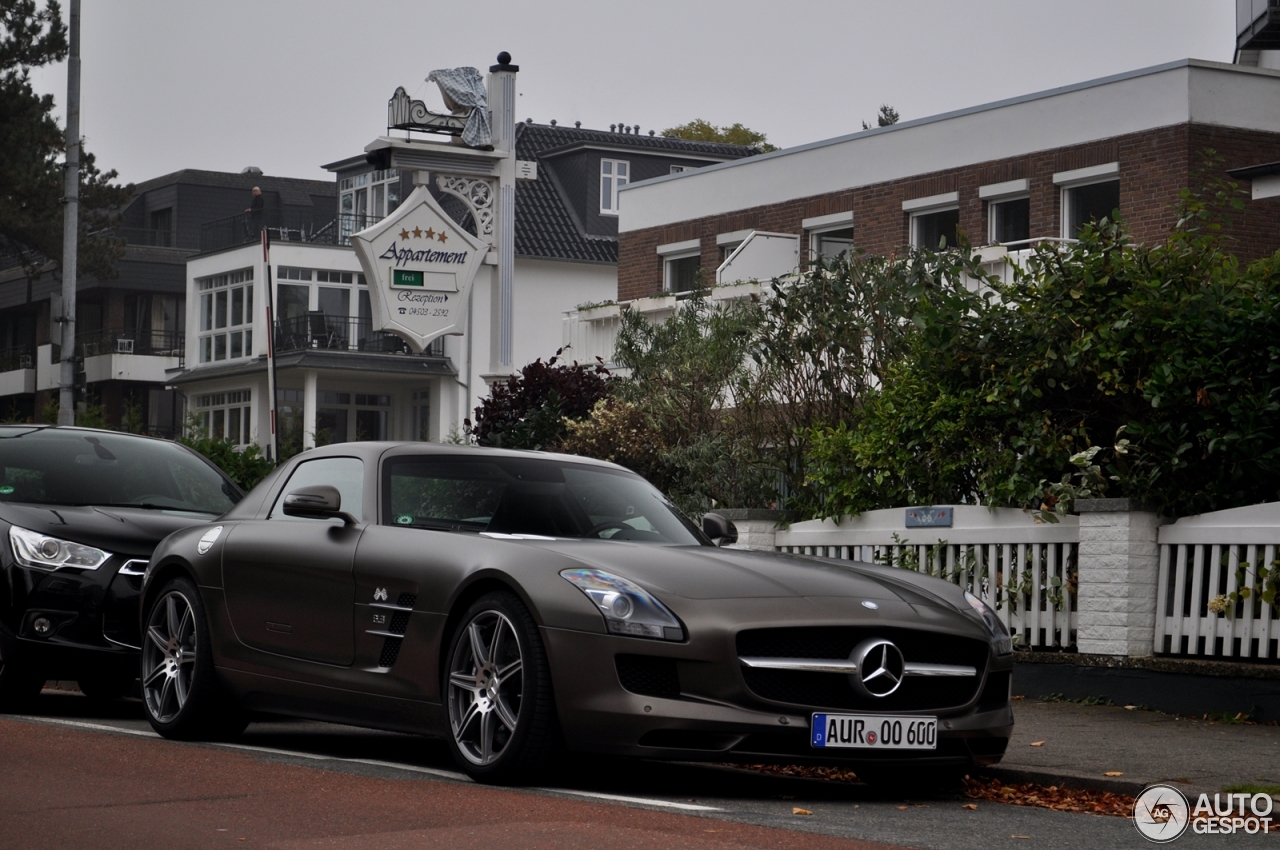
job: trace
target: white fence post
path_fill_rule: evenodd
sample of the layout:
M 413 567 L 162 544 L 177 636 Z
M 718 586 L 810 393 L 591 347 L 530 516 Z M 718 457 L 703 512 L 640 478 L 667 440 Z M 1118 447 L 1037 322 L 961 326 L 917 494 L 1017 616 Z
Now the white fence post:
M 1092 499 L 1075 501 L 1075 509 L 1080 516 L 1077 645 L 1079 653 L 1121 656 L 1152 656 L 1156 647 L 1155 614 L 1160 568 L 1160 554 L 1158 542 L 1159 517 L 1127 499 Z
M 776 533 L 790 522 L 798 518 L 798 513 L 793 511 L 761 509 L 718 509 L 714 511 L 732 522 L 738 531 L 738 541 L 729 548 L 747 549 L 772 552 L 775 548 Z

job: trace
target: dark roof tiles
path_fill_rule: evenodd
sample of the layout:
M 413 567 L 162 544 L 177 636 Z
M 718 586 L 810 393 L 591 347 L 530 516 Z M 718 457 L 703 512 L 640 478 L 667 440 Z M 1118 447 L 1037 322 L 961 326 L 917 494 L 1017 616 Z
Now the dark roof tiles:
M 615 237 L 586 234 L 558 192 L 544 163 L 539 163 L 538 180 L 517 182 L 515 252 L 518 256 L 586 262 L 616 264 L 618 260 L 618 243 Z M 581 144 L 605 144 L 616 147 L 629 147 L 648 152 L 674 152 L 705 155 L 714 160 L 736 159 L 756 153 L 748 147 L 569 127 L 522 123 L 517 125 L 517 156 L 519 160 L 538 161 L 541 154 Z

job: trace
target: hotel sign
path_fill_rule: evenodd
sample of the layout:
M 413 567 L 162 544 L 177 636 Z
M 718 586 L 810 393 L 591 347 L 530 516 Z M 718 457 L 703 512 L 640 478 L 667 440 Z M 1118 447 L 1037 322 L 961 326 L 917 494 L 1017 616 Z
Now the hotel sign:
M 465 231 L 444 212 L 425 187 L 419 187 L 385 219 L 350 237 L 369 284 L 373 329 L 398 334 L 419 353 L 436 338 L 445 335 L 459 335 L 465 333 L 469 290 L 490 246 Z

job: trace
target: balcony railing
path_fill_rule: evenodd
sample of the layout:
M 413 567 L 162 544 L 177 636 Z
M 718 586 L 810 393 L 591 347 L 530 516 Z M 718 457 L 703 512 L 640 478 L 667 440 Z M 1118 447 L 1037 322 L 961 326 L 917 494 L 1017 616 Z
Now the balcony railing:
M 411 354 L 408 345 L 395 334 L 372 330 L 370 319 L 355 319 L 345 316 L 315 312 L 302 316 L 278 320 L 275 329 L 275 349 L 277 354 L 305 350 L 345 351 L 384 354 Z M 438 340 L 424 352 L 424 356 L 443 356 L 443 340 Z
M 184 349 L 184 334 L 175 332 L 144 330 L 129 331 L 115 330 L 105 330 L 78 335 L 77 341 L 80 347 L 82 356 L 87 357 L 111 354 L 124 354 L 158 356 L 182 357 Z
M 273 241 L 300 242 L 316 244 L 349 245 L 351 235 L 381 220 L 382 216 L 369 214 L 341 214 L 326 223 L 316 223 L 310 216 L 287 211 L 269 211 L 260 214 L 244 213 L 206 223 L 201 227 L 200 250 L 206 252 L 261 240 L 261 231 L 265 229 Z
M 23 369 L 35 368 L 36 350 L 35 346 L 17 346 L 5 349 L 0 349 L 0 372 L 5 372 Z

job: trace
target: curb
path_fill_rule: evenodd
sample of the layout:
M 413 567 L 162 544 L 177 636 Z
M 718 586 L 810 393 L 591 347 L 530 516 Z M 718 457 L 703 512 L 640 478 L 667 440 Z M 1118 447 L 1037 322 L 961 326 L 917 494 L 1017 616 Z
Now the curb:
M 1038 785 L 1081 790 L 1091 790 L 1135 796 L 1152 783 L 1118 778 L 1084 776 L 1031 768 L 993 766 L 975 769 L 972 773 L 990 779 L 996 779 L 1005 784 L 1029 783 Z

